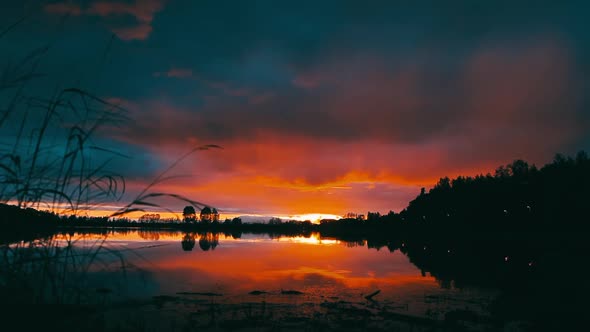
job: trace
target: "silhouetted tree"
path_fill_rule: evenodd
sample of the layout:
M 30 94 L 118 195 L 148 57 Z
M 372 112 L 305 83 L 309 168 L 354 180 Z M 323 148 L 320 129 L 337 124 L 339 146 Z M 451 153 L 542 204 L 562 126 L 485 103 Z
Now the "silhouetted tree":
M 367 221 L 372 222 L 378 221 L 381 217 L 380 213 L 378 212 L 369 212 L 371 211 L 367 212 Z
M 350 212 L 346 213 L 343 217 L 343 218 L 348 219 L 355 219 L 357 218 L 357 214 L 352 212 Z
M 519 177 L 526 176 L 528 173 L 530 169 L 528 163 L 522 160 L 516 160 L 511 164 L 506 167 L 510 170 L 510 175 Z
M 184 221 L 187 222 L 194 222 L 196 219 L 196 212 L 193 206 L 185 206 L 184 210 L 183 208 L 183 213 Z
M 220 215 L 216 208 L 213 208 L 211 212 L 211 221 L 214 223 L 218 223 L 220 218 Z
M 145 214 L 141 216 L 140 216 L 138 220 L 141 222 L 150 223 L 154 223 L 159 221 L 160 219 L 160 215 L 158 214 Z
M 283 223 L 281 218 L 273 217 L 269 219 L 268 224 L 271 225 L 281 225 Z
M 450 190 L 451 188 L 451 182 L 449 178 L 447 177 L 442 177 L 444 178 L 440 178 L 438 182 L 433 189 L 438 190 Z
M 506 167 L 502 165 L 495 170 L 495 174 L 494 177 L 499 178 L 506 178 L 510 176 L 510 170 Z
M 200 219 L 202 223 L 211 223 L 213 219 L 213 213 L 211 208 L 207 206 L 206 206 L 201 210 L 200 215 Z

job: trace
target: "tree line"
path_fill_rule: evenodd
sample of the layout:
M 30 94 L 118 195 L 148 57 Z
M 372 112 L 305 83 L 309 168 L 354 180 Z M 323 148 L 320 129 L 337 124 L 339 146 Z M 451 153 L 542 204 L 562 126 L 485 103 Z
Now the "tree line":
M 212 223 L 219 223 L 220 215 L 216 208 L 212 208 L 208 206 L 202 208 L 198 216 L 195 209 L 193 206 L 186 206 L 183 210 L 183 220 L 188 223 L 200 222 L 205 224 Z
M 399 213 L 392 211 L 382 216 L 379 212 L 367 212 L 366 216 L 362 214 L 349 213 L 341 220 L 321 220 L 320 229 L 329 232 L 357 231 L 362 228 L 365 232 L 381 232 L 385 228 L 395 231 L 411 232 L 416 231 L 498 231 L 503 232 L 541 230 L 574 230 L 586 227 L 587 212 L 587 201 L 590 196 L 590 160 L 586 152 L 580 151 L 574 157 L 557 154 L 551 163 L 539 168 L 523 160 L 516 160 L 511 163 L 498 167 L 493 173 L 481 174 L 474 176 L 442 177 L 431 189 L 422 188 L 419 194 Z
M 369 212 L 362 214 L 349 213 L 339 220 L 321 220 L 318 225 L 310 222 L 284 221 L 272 217 L 267 224 L 254 224 L 251 228 L 257 231 L 268 230 L 288 233 L 318 231 L 327 236 L 373 236 L 382 237 L 386 234 L 454 231 L 498 231 L 503 232 L 541 230 L 574 230 L 586 227 L 586 202 L 590 192 L 590 158 L 582 150 L 574 157 L 557 154 L 552 162 L 539 168 L 520 159 L 499 167 L 493 173 L 481 174 L 474 176 L 443 177 L 429 190 L 424 189 L 399 213 L 392 211 L 382 215 L 378 212 Z M 247 227 L 240 218 L 227 219 L 222 223 L 217 209 L 206 206 L 197 213 L 193 206 L 186 206 L 182 213 L 184 225 L 179 225 L 175 222 L 164 222 L 158 214 L 150 213 L 140 217 L 138 222 L 128 219 L 111 220 L 106 218 L 72 216 L 66 217 L 30 209 L 25 210 L 2 204 L 3 228 L 14 228 L 16 224 L 32 226 L 27 228 L 43 229 L 37 224 L 66 226 L 93 225 L 155 227 L 212 227 L 218 225 L 225 227 Z

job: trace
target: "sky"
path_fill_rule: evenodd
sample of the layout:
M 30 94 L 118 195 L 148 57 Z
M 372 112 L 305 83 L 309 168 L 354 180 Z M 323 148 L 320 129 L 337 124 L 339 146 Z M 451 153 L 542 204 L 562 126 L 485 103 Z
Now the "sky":
M 4 72 L 38 49 L 46 47 L 35 69 L 42 73 L 26 86 L 28 96 L 51 97 L 57 90 L 76 86 L 124 108 L 130 120 L 120 127 L 106 127 L 95 136 L 104 148 L 117 150 L 128 156 L 111 164 L 127 181 L 126 200 L 131 198 L 192 147 L 215 143 L 223 148 L 193 153 L 168 173 L 181 176 L 159 184 L 157 190 L 181 194 L 218 208 L 224 215 L 342 215 L 347 212 L 399 211 L 425 187 L 431 187 L 441 177 L 493 172 L 496 167 L 519 158 L 540 165 L 551 161 L 555 153 L 573 154 L 590 148 L 590 121 L 589 100 L 590 60 L 589 6 L 580 1 L 257 1 L 72 0 L 68 1 L 3 1 L 0 13 L 0 48 Z M 14 140 L 15 132 L 4 128 L 2 140 Z M 166 202 L 172 210 L 183 209 L 183 202 Z

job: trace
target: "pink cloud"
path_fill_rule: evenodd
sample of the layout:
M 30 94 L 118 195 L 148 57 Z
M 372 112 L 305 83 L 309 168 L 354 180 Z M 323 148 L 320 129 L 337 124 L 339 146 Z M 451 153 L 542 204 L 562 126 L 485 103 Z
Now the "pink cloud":
M 221 82 L 213 81 L 205 79 L 200 79 L 201 82 L 213 89 L 221 90 L 225 95 L 235 97 L 244 97 L 252 95 L 252 90 L 248 88 L 240 87 L 235 87 L 230 84 L 225 82 Z
M 132 15 L 140 22 L 147 23 L 151 23 L 156 12 L 160 11 L 163 7 L 165 1 L 159 0 L 138 0 L 133 3 L 108 2 L 104 1 L 95 2 L 91 4 L 86 13 L 102 16 L 119 15 Z
M 144 40 L 148 38 L 152 30 L 152 26 L 148 24 L 141 24 L 139 25 L 130 27 L 120 28 L 113 28 L 112 31 L 121 39 L 126 41 L 133 40 Z
M 248 100 L 249 104 L 254 105 L 260 105 L 265 103 L 271 100 L 271 99 L 276 96 L 272 93 L 270 92 L 266 92 L 259 94 L 255 94 L 249 97 Z
M 449 76 L 439 77 L 417 64 L 391 69 L 386 62 L 374 58 L 356 59 L 350 63 L 342 60 L 330 66 L 320 66 L 313 76 L 326 78 L 325 88 L 321 92 L 276 94 L 262 93 L 247 87 L 236 88 L 224 83 L 208 82 L 210 86 L 230 96 L 247 96 L 246 100 L 238 98 L 211 98 L 197 110 L 178 110 L 171 114 L 168 106 L 165 113 L 155 108 L 149 112 L 153 118 L 146 118 L 146 126 L 158 125 L 157 132 L 169 121 L 171 132 L 143 138 L 150 141 L 140 143 L 147 145 L 157 142 L 168 146 L 184 142 L 187 137 L 197 135 L 200 140 L 231 146 L 245 140 L 254 142 L 284 141 L 276 150 L 264 152 L 265 161 L 254 159 L 253 147 L 243 147 L 249 152 L 235 160 L 225 160 L 217 166 L 249 163 L 259 170 L 260 164 L 271 165 L 269 172 L 282 169 L 281 178 L 300 179 L 315 184 L 350 173 L 352 165 L 350 157 L 342 165 L 338 160 L 338 155 L 347 155 L 337 146 L 347 146 L 351 142 L 363 142 L 351 152 L 363 160 L 379 159 L 358 165 L 354 170 L 368 169 L 379 175 L 388 167 L 399 176 L 397 181 L 429 181 L 441 176 L 471 170 L 492 171 L 495 166 L 521 157 L 537 163 L 545 161 L 583 133 L 583 124 L 576 120 L 579 101 L 568 89 L 573 79 L 570 58 L 562 44 L 542 41 L 508 52 L 506 45 L 483 48 L 475 52 Z M 297 149 L 307 136 L 314 142 L 301 150 Z M 373 145 L 387 145 L 377 153 Z M 277 164 L 272 164 L 270 156 L 277 156 Z M 325 173 L 314 164 L 324 165 Z M 320 142 L 339 142 L 323 146 Z M 301 160 L 308 160 L 310 164 L 301 164 Z M 415 162 L 426 158 L 428 162 Z
M 193 76 L 193 73 L 192 69 L 186 68 L 172 68 L 165 72 L 158 72 L 154 73 L 154 76 L 157 77 L 180 78 L 178 79 L 185 78 L 189 78 Z
M 78 16 L 85 15 L 100 16 L 108 19 L 113 16 L 128 15 L 133 16 L 136 21 L 136 25 L 121 27 L 111 27 L 111 31 L 123 40 L 144 40 L 148 38 L 153 28 L 151 24 L 156 13 L 160 11 L 164 6 L 165 0 L 138 0 L 132 3 L 112 1 L 100 1 L 92 2 L 87 8 L 83 8 L 79 5 L 71 2 L 60 2 L 46 5 L 44 8 L 47 13 L 52 14 L 68 14 Z
M 321 84 L 319 77 L 313 75 L 307 74 L 298 74 L 292 81 L 293 85 L 300 88 L 308 89 L 312 89 L 317 87 Z
M 82 10 L 80 6 L 76 4 L 68 2 L 67 3 L 57 3 L 47 4 L 44 8 L 47 13 L 59 15 L 69 15 L 78 16 L 82 14 Z
M 135 111 L 139 109 L 139 104 L 130 100 L 123 98 L 114 96 L 111 96 L 104 98 L 107 102 L 116 106 L 121 107 L 128 110 Z

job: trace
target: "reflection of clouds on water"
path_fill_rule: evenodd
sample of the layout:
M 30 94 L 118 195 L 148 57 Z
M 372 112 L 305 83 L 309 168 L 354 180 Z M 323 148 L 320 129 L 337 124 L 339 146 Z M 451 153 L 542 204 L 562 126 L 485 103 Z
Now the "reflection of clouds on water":
M 222 293 L 223 297 L 215 301 L 241 302 L 253 290 L 266 290 L 265 301 L 286 301 L 291 295 L 282 295 L 281 290 L 303 291 L 302 300 L 314 302 L 330 297 L 354 301 L 365 301 L 363 296 L 380 289 L 377 301 L 392 301 L 402 303 L 424 303 L 424 293 L 440 292 L 439 285 L 432 276 L 423 274 L 401 251 L 367 250 L 366 246 L 347 246 L 334 240 L 325 241 L 313 236 L 282 240 L 248 234 L 240 240 L 221 234 L 190 232 L 176 232 L 173 239 L 167 240 L 165 236 L 156 236 L 154 230 L 138 236 L 139 232 L 128 232 L 105 239 L 104 246 L 119 254 L 102 257 L 100 261 L 90 267 L 85 287 L 104 290 L 101 294 L 111 300 L 145 298 L 157 295 L 174 295 L 178 292 Z M 91 236 L 86 236 L 87 241 L 79 242 L 81 252 L 85 252 L 84 244 L 97 241 Z M 409 306 L 423 310 L 429 309 L 428 304 Z M 124 269 L 119 268 L 121 260 L 125 262 Z
M 317 286 L 321 287 L 338 286 L 343 287 L 346 285 L 342 282 L 341 278 L 337 278 L 323 274 L 319 273 L 307 273 L 300 275 L 291 275 L 284 279 L 290 285 L 296 285 L 304 287 L 307 286 Z
M 194 250 L 183 255 L 178 246 L 160 248 L 150 256 L 162 288 L 170 292 L 185 291 L 218 291 L 224 293 L 237 295 L 260 289 L 276 293 L 283 289 L 301 290 L 309 296 L 344 296 L 357 297 L 363 292 L 367 293 L 378 288 L 395 288 L 396 297 L 404 293 L 405 284 L 413 284 L 408 288 L 435 289 L 439 287 L 432 277 L 423 277 L 418 269 L 400 252 L 391 253 L 387 251 L 367 251 L 365 247 L 347 247 L 343 245 L 318 246 L 318 241 L 285 241 L 269 240 L 263 236 L 255 239 L 250 235 L 248 240 L 240 241 L 225 238 L 220 241 L 218 236 L 210 233 L 186 233 L 181 237 L 182 247 L 199 245 L 200 250 Z M 221 249 L 212 251 L 218 244 Z M 384 291 L 382 296 L 393 293 Z

